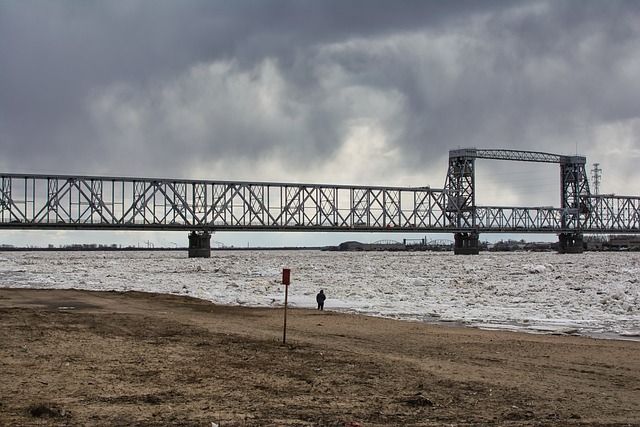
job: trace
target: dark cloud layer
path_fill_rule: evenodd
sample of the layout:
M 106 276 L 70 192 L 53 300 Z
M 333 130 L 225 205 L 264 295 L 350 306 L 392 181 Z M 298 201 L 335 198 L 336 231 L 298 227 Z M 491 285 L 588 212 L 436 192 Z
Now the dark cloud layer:
M 165 176 L 232 179 L 328 181 L 421 185 L 416 179 L 441 186 L 448 149 L 467 146 L 525 149 L 566 153 L 578 151 L 601 163 L 612 193 L 638 193 L 633 183 L 638 181 L 640 114 L 640 9 L 634 1 L 367 1 L 86 1 L 6 1 L 0 3 L 0 167 L 3 171 Z M 507 165 L 497 164 L 494 170 L 506 170 Z

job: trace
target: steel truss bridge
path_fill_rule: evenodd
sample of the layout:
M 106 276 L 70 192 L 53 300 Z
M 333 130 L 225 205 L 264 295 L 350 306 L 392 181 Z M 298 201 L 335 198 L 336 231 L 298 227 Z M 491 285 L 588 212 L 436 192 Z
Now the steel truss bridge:
M 0 173 L 0 229 L 158 230 L 184 230 L 207 235 L 214 231 L 349 231 L 376 232 L 390 230 L 401 232 L 445 232 L 455 234 L 457 248 L 469 247 L 470 253 L 475 253 L 478 233 L 514 232 L 556 233 L 571 246 L 579 242 L 583 233 L 640 233 L 640 196 L 591 195 L 585 167 L 586 157 L 527 151 L 470 148 L 450 151 L 448 169 L 444 188 L 416 187 L 386 187 L 250 182 L 55 175 L 27 175 Z M 475 200 L 475 163 L 477 159 L 554 163 L 560 165 L 560 207 L 527 207 L 477 206 Z

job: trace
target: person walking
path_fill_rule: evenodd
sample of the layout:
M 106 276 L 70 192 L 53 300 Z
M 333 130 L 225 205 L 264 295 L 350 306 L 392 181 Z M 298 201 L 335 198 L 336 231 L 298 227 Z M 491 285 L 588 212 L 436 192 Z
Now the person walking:
M 324 306 L 324 302 L 326 299 L 326 297 L 322 289 L 318 294 L 317 293 L 316 299 L 318 306 L 318 310 L 323 310 Z

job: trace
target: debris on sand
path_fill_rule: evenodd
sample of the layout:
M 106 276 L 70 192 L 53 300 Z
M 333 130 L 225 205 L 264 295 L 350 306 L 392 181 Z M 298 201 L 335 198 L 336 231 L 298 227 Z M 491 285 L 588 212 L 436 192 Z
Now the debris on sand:
M 434 406 L 434 402 L 425 397 L 420 393 L 415 394 L 415 395 L 402 399 L 402 402 L 410 406 L 417 407 L 429 407 Z
M 69 415 L 67 411 L 63 408 L 61 408 L 56 405 L 40 403 L 39 404 L 35 404 L 28 407 L 28 411 L 31 416 L 35 418 L 63 418 Z

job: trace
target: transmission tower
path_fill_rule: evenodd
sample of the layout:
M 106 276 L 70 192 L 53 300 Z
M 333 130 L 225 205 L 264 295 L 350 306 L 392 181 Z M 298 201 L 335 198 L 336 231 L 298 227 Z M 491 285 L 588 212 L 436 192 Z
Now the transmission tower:
M 599 163 L 594 163 L 593 166 L 592 173 L 592 177 L 594 185 L 594 190 L 596 195 L 600 194 L 600 182 L 602 170 L 599 166 Z

